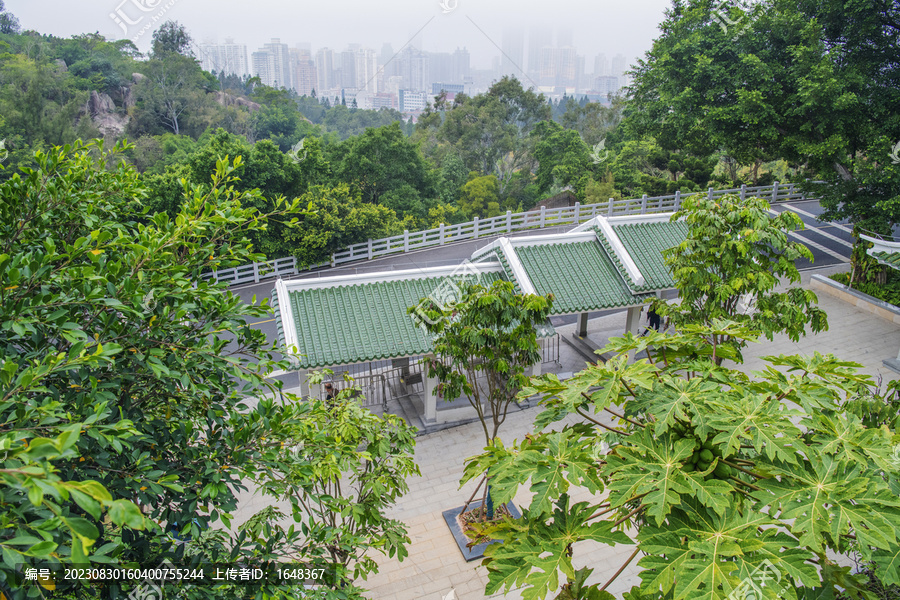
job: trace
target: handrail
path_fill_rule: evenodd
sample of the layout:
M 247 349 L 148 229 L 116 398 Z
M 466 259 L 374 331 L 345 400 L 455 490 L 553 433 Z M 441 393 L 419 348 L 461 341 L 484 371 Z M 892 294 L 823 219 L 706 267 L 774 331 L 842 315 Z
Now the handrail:
M 544 206 L 521 213 L 507 212 L 503 215 L 451 225 L 442 224 L 438 227 L 412 233 L 406 230 L 401 234 L 354 245 L 332 254 L 330 261 L 298 269 L 296 258 L 290 257 L 218 270 L 203 275 L 205 279 L 213 278 L 230 284 L 257 283 L 270 278 L 293 276 L 303 271 L 376 258 L 495 235 L 511 233 L 515 231 L 581 224 L 599 215 L 612 216 L 678 211 L 684 194 L 679 191 L 669 195 L 616 200 L 611 197 L 606 203 L 582 205 L 576 201 L 575 206 L 549 209 Z M 793 183 L 785 184 L 775 182 L 771 185 L 721 189 L 708 188 L 706 193 L 710 199 L 720 198 L 728 194 L 739 194 L 742 200 L 748 197 L 762 197 L 773 203 L 795 200 L 807 200 L 806 194 Z

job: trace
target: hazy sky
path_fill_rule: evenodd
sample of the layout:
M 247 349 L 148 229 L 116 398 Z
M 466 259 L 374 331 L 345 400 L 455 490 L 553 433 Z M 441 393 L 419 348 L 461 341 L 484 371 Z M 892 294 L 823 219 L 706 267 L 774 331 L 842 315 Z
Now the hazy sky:
M 596 53 L 623 54 L 631 60 L 649 50 L 670 0 L 631 0 L 627 3 L 608 0 L 393 0 L 350 1 L 346 0 L 61 0 L 6 0 L 6 8 L 19 18 L 23 28 L 65 37 L 95 31 L 109 38 L 133 38 L 142 50 L 148 50 L 152 32 L 160 23 L 170 18 L 184 24 L 197 41 L 233 39 L 252 51 L 275 36 L 291 46 L 306 42 L 314 49 L 326 46 L 342 51 L 348 43 L 358 43 L 380 52 L 383 43 L 390 43 L 396 52 L 421 28 L 422 48 L 431 51 L 448 51 L 465 46 L 470 51 L 474 68 L 487 68 L 499 52 L 505 28 L 521 28 L 525 31 L 526 57 L 528 31 L 534 26 L 571 31 L 574 44 L 586 58 L 586 71 L 592 72 Z M 118 25 L 112 15 L 137 23 Z

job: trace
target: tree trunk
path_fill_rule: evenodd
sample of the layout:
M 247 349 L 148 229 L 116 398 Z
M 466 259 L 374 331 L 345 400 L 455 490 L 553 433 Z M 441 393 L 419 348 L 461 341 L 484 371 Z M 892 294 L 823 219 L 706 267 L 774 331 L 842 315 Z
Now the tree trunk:
M 486 496 L 486 506 L 487 518 L 489 521 L 494 519 L 494 506 L 492 497 L 490 484 L 488 484 Z

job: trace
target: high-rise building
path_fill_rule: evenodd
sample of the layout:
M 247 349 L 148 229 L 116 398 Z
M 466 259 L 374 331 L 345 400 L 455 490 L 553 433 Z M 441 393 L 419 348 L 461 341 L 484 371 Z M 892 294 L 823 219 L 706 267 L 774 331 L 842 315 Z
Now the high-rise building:
M 318 50 L 316 54 L 315 62 L 317 81 L 317 91 L 321 97 L 325 91 L 333 90 L 339 87 L 339 82 L 335 75 L 335 52 L 327 47 Z
M 429 68 L 429 83 L 438 82 L 451 82 L 453 74 L 453 54 L 445 52 L 428 52 Z
M 362 48 L 355 44 L 340 54 L 341 70 L 341 87 L 346 90 L 363 91 L 374 93 L 378 91 L 378 56 L 374 50 Z
M 399 60 L 399 74 L 403 79 L 403 89 L 411 91 L 424 91 L 429 88 L 428 84 L 430 79 L 429 74 L 429 62 L 427 54 L 409 45 L 401 52 L 396 60 Z
M 357 85 L 356 52 L 353 50 L 347 50 L 340 53 L 340 66 L 341 72 L 340 87 L 346 90 L 357 90 Z
M 620 77 L 624 74 L 628 67 L 627 59 L 621 54 L 616 54 L 612 61 L 611 75 L 618 77 Z
M 558 49 L 550 46 L 546 46 L 541 49 L 540 58 L 540 68 L 536 74 L 538 79 L 538 84 L 542 86 L 556 86 L 557 71 L 559 62 Z
M 300 95 L 310 95 L 317 85 L 317 75 L 315 62 L 312 59 L 310 50 L 303 48 L 290 49 L 290 53 L 293 72 L 294 89 Z
M 575 60 L 575 74 L 574 83 L 576 94 L 591 87 L 588 79 L 585 73 L 585 57 L 582 55 L 576 55 Z
M 388 93 L 399 97 L 399 92 L 402 88 L 403 82 L 402 76 L 396 75 L 385 78 L 385 91 Z
M 263 84 L 275 88 L 293 88 L 289 48 L 286 44 L 282 44 L 278 38 L 273 38 L 270 43 L 264 44 L 263 48 L 252 54 L 252 67 L 253 75 L 260 77 Z
M 392 45 L 389 43 L 383 43 L 379 56 L 379 65 L 384 66 L 391 62 L 394 57 L 394 51 Z
M 454 83 L 463 82 L 471 76 L 470 55 L 465 47 L 461 49 L 457 48 L 452 54 L 452 68 L 450 81 Z
M 552 46 L 552 31 L 548 28 L 534 28 L 529 31 L 528 46 L 528 60 L 527 73 L 533 78 L 538 79 L 543 68 L 543 49 Z
M 502 55 L 500 67 L 500 76 L 509 75 L 514 76 L 520 80 L 524 79 L 524 32 L 520 29 L 506 29 L 503 34 L 502 43 Z
M 559 48 L 557 52 L 557 58 L 558 62 L 557 69 L 555 86 L 574 89 L 577 85 L 578 77 L 578 73 L 577 69 L 578 63 L 576 51 L 574 47 L 569 46 Z
M 583 73 L 583 57 L 578 56 L 574 47 L 557 48 L 553 47 L 546 47 L 542 49 L 538 84 L 542 86 L 561 88 L 577 88 L 579 79 L 579 64 Z
M 375 94 L 379 91 L 378 84 L 378 55 L 374 50 L 368 49 L 358 49 L 356 58 L 357 89 Z
M 609 62 L 605 54 L 601 53 L 595 57 L 594 68 L 594 76 L 610 76 L 609 67 Z
M 236 75 L 242 78 L 249 74 L 249 70 L 246 45 L 235 44 L 233 39 L 226 38 L 225 44 L 200 44 L 200 55 L 201 67 L 206 71 L 217 74 Z
M 619 88 L 619 78 L 612 76 L 598 76 L 594 78 L 593 89 L 596 92 L 600 94 L 605 98 L 610 94 L 615 94 Z
M 259 50 L 251 54 L 251 71 L 254 76 L 259 77 L 261 81 L 264 85 L 273 86 L 277 78 L 275 74 L 276 68 L 274 57 L 269 53 L 263 50 Z

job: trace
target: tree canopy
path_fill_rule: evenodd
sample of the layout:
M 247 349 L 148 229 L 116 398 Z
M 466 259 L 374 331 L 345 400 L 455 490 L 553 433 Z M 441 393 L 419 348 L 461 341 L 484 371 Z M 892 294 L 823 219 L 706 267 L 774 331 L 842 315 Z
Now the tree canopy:
M 778 157 L 805 171 L 808 177 L 826 182 L 812 189 L 823 196 L 827 219 L 849 218 L 865 228 L 885 233 L 899 220 L 894 209 L 900 188 L 889 158 L 892 143 L 900 138 L 900 119 L 895 108 L 900 100 L 900 30 L 897 26 L 900 10 L 895 3 L 885 0 L 861 2 L 775 2 L 758 4 L 750 11 L 732 5 L 713 11 L 707 1 L 675 2 L 660 27 L 662 32 L 645 59 L 637 63 L 626 120 L 636 131 L 654 136 L 663 148 L 705 155 L 718 150 L 741 163 L 753 165 L 754 179 L 760 164 Z M 724 17 L 737 26 L 724 27 Z
M 412 436 L 404 424 L 347 408 L 336 412 L 320 404 L 272 401 L 279 386 L 265 379 L 272 369 L 288 366 L 262 332 L 246 324 L 271 312 L 267 304 L 246 303 L 222 286 L 203 279 L 203 272 L 261 259 L 249 249 L 242 232 L 260 229 L 268 218 L 293 219 L 304 214 L 299 200 L 277 200 L 267 214 L 255 209 L 260 193 L 234 188 L 241 159 L 218 161 L 207 185 L 183 182 L 184 199 L 175 216 L 143 211 L 147 193 L 136 171 L 119 158 L 124 149 L 77 145 L 35 155 L 36 167 L 0 184 L 0 318 L 0 442 L 6 450 L 0 475 L 0 517 L 6 525 L 0 535 L 0 590 L 16 600 L 38 588 L 23 585 L 21 563 L 45 562 L 156 565 L 164 560 L 193 565 L 217 561 L 324 561 L 328 566 L 334 598 L 360 597 L 348 584 L 375 569 L 366 548 L 401 554 L 407 539 L 402 525 L 384 518 L 383 510 L 404 488 L 404 477 L 415 472 L 411 459 Z M 304 501 L 321 504 L 323 513 L 334 506 L 309 494 L 335 482 L 335 469 L 356 469 L 375 480 L 362 484 L 352 502 L 354 513 L 340 524 L 306 512 Z M 283 514 L 267 509 L 237 528 L 230 525 L 240 492 L 251 485 L 280 494 L 304 528 L 280 527 Z M 115 581 L 96 586 L 87 581 L 76 585 L 100 598 L 123 597 L 135 582 Z M 313 470 L 309 461 L 340 437 L 347 444 L 338 457 L 333 446 L 326 455 L 340 461 L 329 467 L 318 457 Z M 264 582 L 259 592 L 275 597 L 296 594 L 295 586 Z M 197 588 L 197 597 L 216 598 L 229 591 L 214 586 Z M 178 545 L 172 536 L 193 541 Z M 292 451 L 307 442 L 307 451 Z M 373 446 L 360 454 L 360 444 Z
M 858 416 L 860 400 L 896 410 L 897 400 L 889 398 L 855 365 L 829 355 L 765 357 L 765 369 L 751 375 L 715 364 L 708 340 L 715 332 L 751 341 L 749 330 L 721 320 L 711 326 L 683 327 L 678 334 L 649 333 L 648 337 L 615 339 L 603 351 L 612 359 L 590 366 L 564 383 L 551 374 L 536 379 L 520 395 L 541 394 L 544 411 L 537 417 L 534 433 L 511 445 L 496 439 L 483 455 L 470 459 L 463 481 L 489 473 L 496 503 L 509 501 L 524 486 L 531 494 L 521 518 L 482 528 L 482 533 L 504 542 L 487 548 L 488 595 L 520 587 L 526 600 L 550 597 L 614 600 L 592 565 L 577 568 L 582 551 L 600 544 L 635 546 L 622 568 L 639 556 L 640 581 L 624 598 L 647 600 L 723 599 L 738 597 L 791 598 L 836 597 L 841 590 L 851 597 L 864 597 L 868 577 L 835 562 L 830 553 L 858 553 L 864 562 L 874 564 L 885 585 L 900 584 L 900 500 L 900 478 L 891 458 L 896 438 L 889 429 L 865 425 Z M 647 350 L 649 359 L 627 364 L 629 352 Z M 574 501 L 577 487 L 588 491 L 587 500 Z M 566 418 L 578 419 L 548 431 L 543 429 Z M 760 588 L 759 572 L 768 577 L 768 586 Z
M 673 220 L 684 219 L 689 228 L 687 237 L 681 244 L 662 253 L 679 291 L 679 303 L 672 304 L 659 300 L 653 304 L 660 315 L 670 318 L 676 326 L 699 323 L 709 326 L 720 320 L 732 320 L 771 340 L 776 333 L 785 333 L 796 342 L 809 326 L 813 333 L 827 330 L 827 316 L 816 306 L 817 298 L 813 292 L 799 287 L 790 287 L 780 292 L 778 286 L 797 284 L 801 278 L 795 262 L 800 258 L 812 259 L 812 253 L 801 243 L 788 241 L 788 233 L 803 227 L 803 222 L 795 213 L 786 210 L 775 216 L 770 216 L 768 202 L 758 198 L 741 199 L 735 194 L 712 200 L 704 195 L 695 195 L 685 200 L 681 209 L 672 216 Z M 743 344 L 740 340 L 714 334 L 710 341 L 715 349 L 721 344 L 732 344 L 738 350 Z M 716 357 L 720 364 L 725 355 Z

